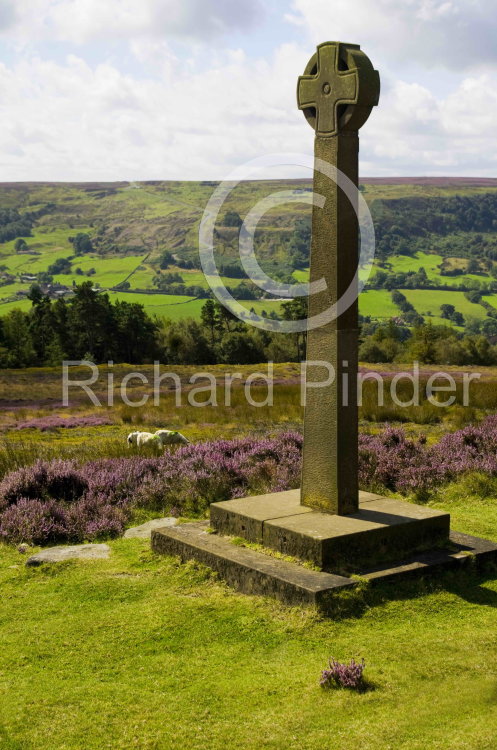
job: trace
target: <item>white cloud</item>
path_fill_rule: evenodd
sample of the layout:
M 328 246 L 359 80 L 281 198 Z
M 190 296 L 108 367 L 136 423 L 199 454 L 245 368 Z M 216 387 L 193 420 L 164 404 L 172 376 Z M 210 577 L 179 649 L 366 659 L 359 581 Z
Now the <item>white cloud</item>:
M 363 174 L 412 175 L 416 174 L 435 175 L 447 174 L 481 176 L 494 176 L 497 168 L 497 154 L 495 150 L 495 123 L 497 119 L 497 91 L 491 87 L 489 77 L 483 74 L 462 79 L 457 89 L 443 98 L 436 97 L 425 87 L 400 81 L 394 82 L 364 128 L 361 143 L 361 153 L 367 163 L 367 170 L 363 167 Z
M 360 44 L 376 63 L 380 62 L 408 64 L 414 62 L 432 69 L 439 66 L 459 71 L 468 69 L 487 63 L 497 63 L 497 15 L 495 11 L 495 0 L 293 0 L 293 13 L 288 14 L 288 20 L 307 28 L 312 39 L 316 43 L 329 39 L 337 39 Z
M 220 57 L 216 65 L 206 70 L 186 71 L 181 61 L 173 62 L 170 76 L 162 79 L 126 76 L 111 64 L 92 66 L 72 54 L 63 65 L 32 58 L 13 67 L 0 66 L 0 117 L 6 125 L 0 132 L 0 158 L 4 180 L 25 179 L 110 179 L 167 178 L 188 179 L 219 176 L 246 159 L 284 147 L 294 151 L 311 142 L 311 134 L 294 105 L 294 81 L 304 61 L 304 54 L 290 45 L 280 49 L 271 61 L 254 64 L 235 52 Z M 12 153 L 15 144 L 20 151 Z
M 170 57 L 163 78 L 126 75 L 111 63 L 91 66 L 80 57 L 71 54 L 62 65 L 34 58 L 11 67 L 0 65 L 0 152 L 1 180 L 190 179 L 224 178 L 231 169 L 254 157 L 274 152 L 311 152 L 312 132 L 295 104 L 295 82 L 309 53 L 294 45 L 282 45 L 269 60 L 254 61 L 237 52 L 220 53 L 208 69 L 186 68 L 183 61 Z M 497 120 L 497 95 L 488 96 L 489 78 L 484 75 L 465 78 L 456 91 L 439 100 L 424 86 L 400 81 L 390 81 L 379 108 L 375 108 L 361 134 L 361 174 L 494 174 L 497 162 L 494 152 L 494 124 Z
M 108 0 L 17 0 L 17 37 L 32 41 L 42 38 L 54 38 L 58 40 L 80 44 L 99 39 L 110 41 L 116 39 L 158 38 L 163 37 L 207 41 L 233 31 L 248 31 L 261 22 L 265 12 L 260 0 L 189 0 Z M 9 0 L 0 0 L 0 29 L 2 16 L 2 7 L 10 8 Z
M 6 29 L 7 29 L 13 25 L 16 17 L 15 11 L 15 7 L 11 0 L 0 0 L 0 31 Z
M 0 0 L 0 31 L 8 24 L 19 23 L 7 38 L 25 44 L 12 49 L 12 62 L 0 65 L 0 180 L 197 179 L 223 178 L 233 168 L 247 160 L 273 152 L 312 152 L 312 133 L 295 103 L 295 84 L 312 51 L 313 43 L 330 37 L 360 42 L 382 73 L 382 98 L 361 133 L 361 174 L 495 174 L 494 124 L 497 120 L 497 89 L 490 73 L 477 69 L 460 76 L 451 75 L 449 92 L 431 83 L 442 79 L 431 72 L 415 82 L 406 60 L 451 65 L 454 43 L 462 64 L 480 63 L 490 54 L 485 41 L 496 28 L 497 13 L 490 11 L 490 0 L 349 0 L 294 0 L 291 19 L 313 38 L 304 45 L 284 43 L 265 56 L 250 54 L 250 47 L 230 49 L 221 35 L 259 23 L 260 0 L 16 0 L 14 16 L 12 3 Z M 38 50 L 37 41 L 66 40 L 56 51 L 71 50 L 62 61 L 47 60 Z M 102 57 L 102 45 L 81 45 L 102 35 L 127 42 L 110 47 L 109 55 Z M 186 45 L 173 45 L 173 38 L 189 39 Z M 484 36 L 472 38 L 486 25 Z

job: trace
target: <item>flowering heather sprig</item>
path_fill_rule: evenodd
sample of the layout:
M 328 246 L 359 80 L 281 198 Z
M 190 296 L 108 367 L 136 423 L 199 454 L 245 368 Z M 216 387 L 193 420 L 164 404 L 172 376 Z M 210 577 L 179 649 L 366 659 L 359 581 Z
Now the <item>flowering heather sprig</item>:
M 108 417 L 94 415 L 86 416 L 74 416 L 66 418 L 56 415 L 35 418 L 17 423 L 13 429 L 16 430 L 31 429 L 35 428 L 42 431 L 64 428 L 69 429 L 87 427 L 94 427 L 114 424 Z
M 329 660 L 329 668 L 322 671 L 320 682 L 320 686 L 324 688 L 330 688 L 334 686 L 338 686 L 351 689 L 358 689 L 364 684 L 363 673 L 365 666 L 365 662 L 363 658 L 360 663 L 352 659 L 349 664 L 341 663 L 334 659 Z

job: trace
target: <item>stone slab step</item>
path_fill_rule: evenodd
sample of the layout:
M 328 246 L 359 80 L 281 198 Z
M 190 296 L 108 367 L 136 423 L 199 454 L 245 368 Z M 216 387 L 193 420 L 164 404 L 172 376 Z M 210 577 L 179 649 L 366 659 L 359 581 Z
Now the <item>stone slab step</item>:
M 310 570 L 296 563 L 284 561 L 245 547 L 234 545 L 228 537 L 208 532 L 209 522 L 203 521 L 179 525 L 171 528 L 156 529 L 152 533 L 152 548 L 156 553 L 179 556 L 183 562 L 192 559 L 202 563 L 213 569 L 232 587 L 244 593 L 272 596 L 292 605 L 313 605 L 324 611 L 335 592 L 358 585 L 356 579 L 324 572 Z M 362 575 L 374 584 L 416 575 L 421 575 L 445 568 L 467 565 L 474 561 L 478 567 L 486 563 L 497 564 L 497 544 L 492 542 L 456 532 L 450 532 L 451 548 L 419 553 L 396 563 L 362 571 Z
M 320 606 L 332 590 L 354 586 L 354 581 L 344 577 L 308 569 L 300 565 L 281 560 L 245 547 L 234 545 L 229 538 L 208 532 L 209 521 L 184 524 L 152 531 L 152 549 L 156 552 L 180 557 L 184 561 L 193 559 L 206 565 L 216 571 L 229 584 L 243 593 L 268 595 L 276 597 L 292 604 L 312 604 Z

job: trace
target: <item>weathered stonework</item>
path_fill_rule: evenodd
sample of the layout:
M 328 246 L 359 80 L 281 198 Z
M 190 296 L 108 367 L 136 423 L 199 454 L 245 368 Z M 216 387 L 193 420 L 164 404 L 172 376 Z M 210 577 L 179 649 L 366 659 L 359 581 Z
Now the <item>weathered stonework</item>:
M 336 306 L 337 313 L 319 327 L 309 327 L 307 349 L 308 381 L 319 382 L 319 361 L 333 365 L 336 379 L 324 388 L 306 387 L 302 489 L 211 504 L 210 527 L 208 521 L 152 530 L 152 547 L 156 552 L 197 560 L 211 567 L 232 586 L 246 593 L 268 594 L 293 604 L 313 604 L 325 610 L 335 592 L 358 584 L 349 574 L 358 572 L 372 583 L 420 574 L 446 567 L 497 561 L 497 544 L 450 531 L 450 517 L 447 513 L 358 490 L 358 421 L 356 388 L 358 364 L 358 227 L 355 200 L 350 201 L 330 176 L 329 165 L 356 187 L 358 182 L 358 129 L 364 124 L 379 97 L 379 75 L 358 45 L 329 42 L 319 45 L 298 84 L 298 104 L 315 133 L 314 192 L 326 199 L 321 207 L 313 205 L 310 282 L 325 281 L 325 289 L 309 297 L 309 320 Z M 263 545 L 258 551 L 233 544 L 233 536 Z M 343 390 L 342 370 L 348 373 L 348 399 Z M 298 560 L 292 562 L 274 557 L 274 551 Z M 310 562 L 322 570 L 308 570 L 301 562 Z
M 307 561 L 328 572 L 353 572 L 375 564 L 399 560 L 420 550 L 447 544 L 450 530 L 450 514 L 422 506 L 369 493 L 360 493 L 360 505 L 356 512 L 347 516 L 318 512 L 299 504 L 299 490 L 289 491 L 211 504 L 211 525 L 220 534 L 243 537 L 249 541 L 260 543 L 281 553 Z
M 251 549 L 234 545 L 229 537 L 208 533 L 209 521 L 204 521 L 157 529 L 152 532 L 152 549 L 157 553 L 179 557 L 183 562 L 192 559 L 208 566 L 232 587 L 243 593 L 272 596 L 288 604 L 314 606 L 326 614 L 336 594 L 359 585 L 357 578 L 309 570 L 296 563 L 274 558 Z M 406 556 L 395 563 L 361 569 L 360 573 L 371 585 L 429 573 L 447 568 L 458 568 L 468 566 L 483 571 L 497 565 L 497 544 L 452 531 L 448 548 L 438 548 Z
M 302 504 L 320 511 L 341 514 L 355 513 L 358 508 L 358 424 L 357 401 L 358 339 L 358 236 L 357 207 L 320 167 L 321 163 L 330 164 L 358 187 L 358 129 L 364 124 L 379 96 L 379 77 L 368 58 L 357 45 L 327 42 L 320 45 L 299 80 L 297 91 L 298 105 L 315 131 L 315 150 L 314 192 L 325 198 L 324 206 L 313 205 L 310 281 L 315 283 L 322 279 L 326 282 L 326 290 L 309 296 L 309 319 L 322 314 L 344 299 L 345 292 L 351 288 L 352 303 L 326 324 L 307 332 L 307 382 L 321 382 L 327 376 L 315 362 L 327 362 L 333 367 L 335 379 L 330 385 L 318 388 L 307 387 L 304 426 L 303 468 L 301 496 Z M 343 395 L 343 371 L 348 374 L 348 399 Z

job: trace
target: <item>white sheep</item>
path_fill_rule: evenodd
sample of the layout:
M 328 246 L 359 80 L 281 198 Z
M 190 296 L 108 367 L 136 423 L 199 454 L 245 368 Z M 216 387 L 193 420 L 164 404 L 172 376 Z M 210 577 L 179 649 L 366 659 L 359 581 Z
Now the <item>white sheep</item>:
M 167 445 L 180 444 L 188 444 L 191 442 L 183 435 L 179 431 L 174 431 L 162 429 L 155 432 L 155 436 L 160 442 L 163 447 Z
M 137 431 L 129 434 L 127 438 L 128 446 L 136 445 L 137 447 L 141 447 L 145 445 L 153 444 L 157 444 L 162 445 L 161 441 L 156 434 L 151 433 L 147 432 L 143 432 Z

